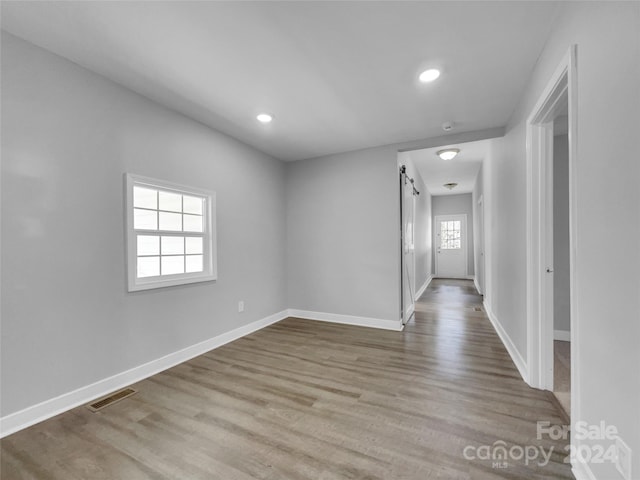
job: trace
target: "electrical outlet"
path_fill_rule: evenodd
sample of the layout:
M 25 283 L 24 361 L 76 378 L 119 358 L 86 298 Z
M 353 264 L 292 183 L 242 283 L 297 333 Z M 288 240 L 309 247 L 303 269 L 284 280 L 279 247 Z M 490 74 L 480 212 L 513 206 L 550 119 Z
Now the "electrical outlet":
M 244 301 L 243 302 L 242 300 L 238 302 L 238 312 L 244 312 L 244 306 L 245 308 Z
M 632 480 L 631 473 L 631 450 L 625 442 L 618 436 L 616 439 L 616 467 L 622 475 L 625 480 Z

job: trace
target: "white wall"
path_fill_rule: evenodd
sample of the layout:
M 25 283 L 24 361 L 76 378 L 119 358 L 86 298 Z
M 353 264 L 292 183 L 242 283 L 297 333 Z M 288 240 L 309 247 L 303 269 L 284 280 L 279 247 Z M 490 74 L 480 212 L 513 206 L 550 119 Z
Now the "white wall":
M 474 275 L 474 228 L 475 224 L 472 193 L 464 193 L 466 194 L 444 195 L 432 196 L 432 211 L 433 223 L 435 226 L 435 217 L 443 215 L 452 215 L 463 214 L 467 215 L 467 275 Z M 435 273 L 435 249 L 432 253 L 432 273 Z
M 400 278 L 399 193 L 396 151 L 391 148 L 378 148 L 289 163 L 287 167 L 287 233 L 288 255 L 287 261 L 288 299 L 290 308 L 318 312 L 358 316 L 387 320 L 400 320 L 399 282 Z
M 570 248 L 569 225 L 569 165 L 568 134 L 554 136 L 553 163 L 553 265 L 554 272 L 553 276 L 554 288 L 554 330 L 570 331 Z
M 526 171 L 525 122 L 539 96 L 572 43 L 578 46 L 577 67 L 578 71 L 576 193 L 577 225 L 576 276 L 577 313 L 574 349 L 579 348 L 577 386 L 571 393 L 578 403 L 572 421 L 583 420 L 593 424 L 604 421 L 617 427 L 621 436 L 632 448 L 634 479 L 640 474 L 640 350 L 637 343 L 640 338 L 640 286 L 638 274 L 640 270 L 640 189 L 639 134 L 640 124 L 640 4 L 635 2 L 565 2 L 562 7 L 549 39 L 532 74 L 531 80 L 509 124 L 504 138 L 492 141 L 491 153 L 483 168 L 488 243 L 486 251 L 488 302 L 496 317 L 521 355 L 526 358 L 525 274 L 526 264 Z M 622 478 L 611 463 L 590 466 L 597 478 L 616 479 Z M 622 225 L 624 230 L 615 248 L 607 248 L 611 243 L 611 233 L 619 230 Z
M 115 374 L 285 309 L 285 165 L 243 144 L 165 108 L 57 56 L 3 33 L 2 49 L 2 416 Z M 133 293 L 126 293 L 123 218 L 123 173 L 130 172 L 217 191 L 219 281 Z M 245 313 L 237 313 L 237 300 L 245 300 Z

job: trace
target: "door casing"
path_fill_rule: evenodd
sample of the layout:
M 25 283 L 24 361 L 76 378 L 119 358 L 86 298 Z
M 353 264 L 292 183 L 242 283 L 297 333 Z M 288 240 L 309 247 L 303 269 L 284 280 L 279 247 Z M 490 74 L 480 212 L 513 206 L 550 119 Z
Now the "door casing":
M 577 241 L 576 181 L 577 175 L 577 74 L 576 62 L 577 47 L 572 45 L 548 83 L 528 118 L 526 128 L 527 176 L 527 246 L 527 308 L 527 383 L 534 388 L 553 390 L 553 163 L 553 121 L 564 102 L 568 102 L 569 172 L 570 285 L 571 345 L 571 405 L 572 419 L 580 419 L 579 378 L 579 313 L 577 307 L 577 265 L 576 261 Z

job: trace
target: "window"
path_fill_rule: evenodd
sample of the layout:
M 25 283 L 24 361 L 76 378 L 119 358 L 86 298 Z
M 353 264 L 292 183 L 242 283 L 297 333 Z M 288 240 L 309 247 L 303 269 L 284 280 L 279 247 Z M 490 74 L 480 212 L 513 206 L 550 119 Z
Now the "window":
M 189 283 L 216 280 L 217 274 L 215 239 L 215 193 L 199 189 L 177 185 L 168 182 L 127 174 L 126 179 L 126 218 L 128 274 L 128 290 L 132 291 L 164 287 Z
M 444 221 L 440 222 L 441 229 L 440 242 L 441 243 L 440 248 L 443 249 L 461 249 L 461 222 L 457 220 L 455 221 Z

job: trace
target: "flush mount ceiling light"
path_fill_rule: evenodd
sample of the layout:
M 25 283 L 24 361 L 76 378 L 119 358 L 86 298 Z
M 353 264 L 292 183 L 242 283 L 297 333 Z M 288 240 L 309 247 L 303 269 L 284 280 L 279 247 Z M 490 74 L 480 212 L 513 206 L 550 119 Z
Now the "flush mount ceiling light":
M 440 75 L 440 71 L 437 69 L 429 69 L 422 72 L 419 76 L 419 78 L 420 82 L 424 83 L 428 83 L 433 81 L 437 79 Z
M 455 148 L 451 148 L 449 149 L 445 149 L 437 151 L 436 154 L 443 160 L 452 160 L 460 151 L 460 149 Z
M 450 183 L 443 184 L 444 187 L 450 190 L 451 190 L 457 186 L 459 184 L 452 182 Z
M 273 120 L 273 116 L 267 113 L 261 113 L 257 115 L 256 118 L 259 122 L 264 123 L 264 124 L 269 123 Z

